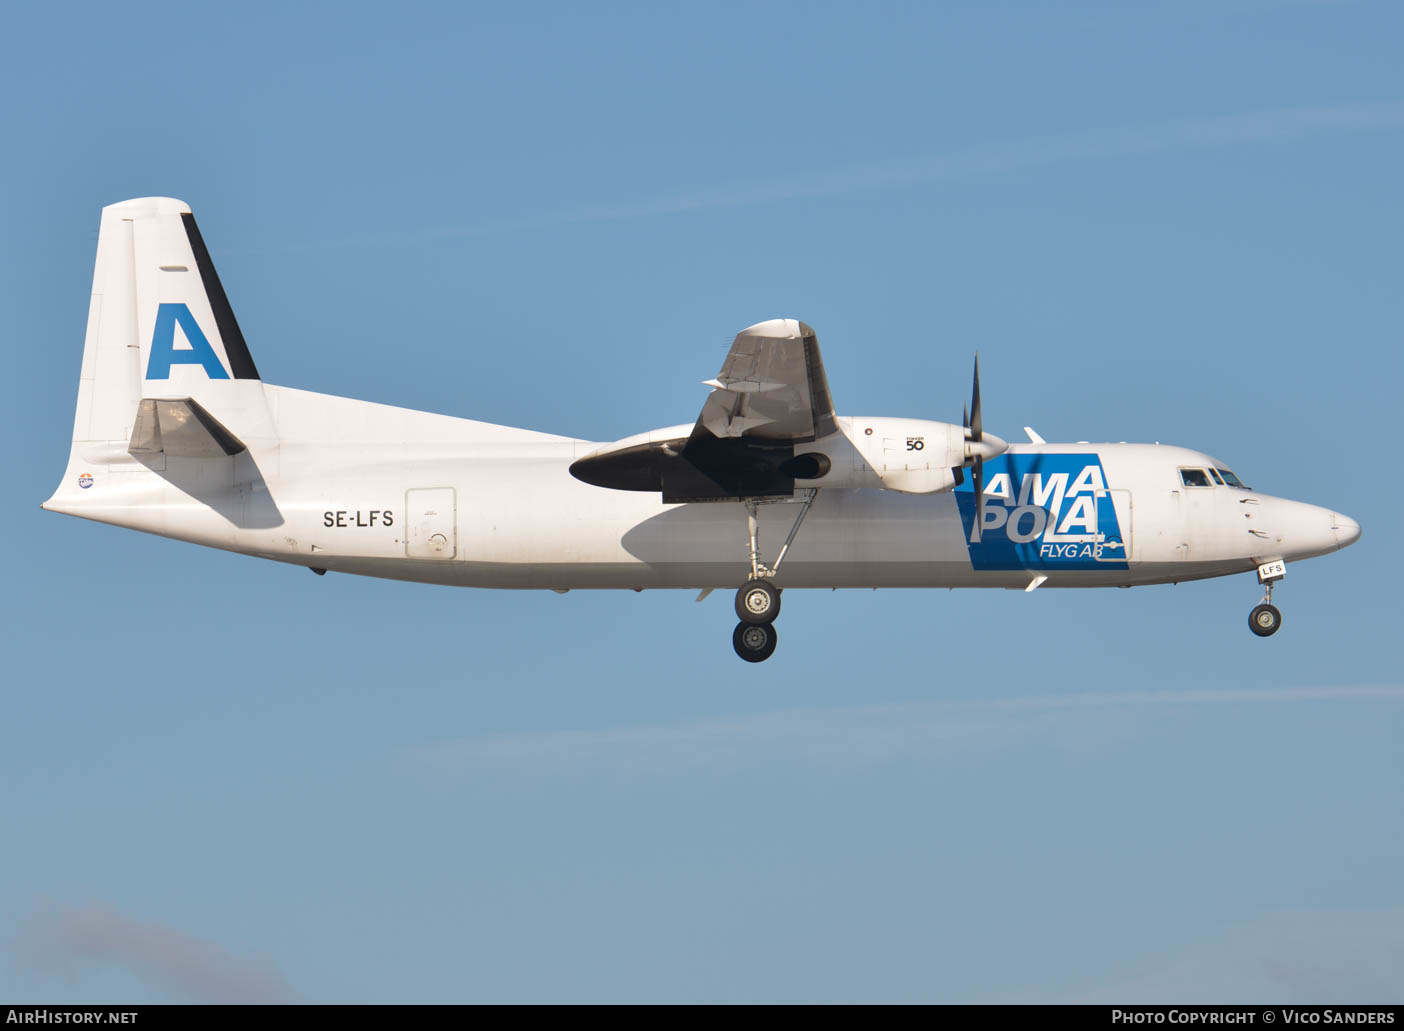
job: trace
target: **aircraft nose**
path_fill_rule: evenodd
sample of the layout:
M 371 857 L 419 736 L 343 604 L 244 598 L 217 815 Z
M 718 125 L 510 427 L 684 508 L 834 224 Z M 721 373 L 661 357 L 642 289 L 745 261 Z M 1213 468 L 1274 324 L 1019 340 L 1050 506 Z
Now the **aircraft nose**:
M 1337 529 L 1343 517 L 1326 508 L 1292 500 L 1264 498 L 1267 518 L 1263 527 L 1270 532 L 1255 534 L 1281 546 L 1283 557 L 1290 561 L 1328 554 L 1343 546 L 1344 531 Z
M 1361 534 L 1361 528 L 1356 521 L 1342 514 L 1333 512 L 1331 519 L 1332 530 L 1336 539 L 1338 548 L 1343 548 L 1357 541 Z

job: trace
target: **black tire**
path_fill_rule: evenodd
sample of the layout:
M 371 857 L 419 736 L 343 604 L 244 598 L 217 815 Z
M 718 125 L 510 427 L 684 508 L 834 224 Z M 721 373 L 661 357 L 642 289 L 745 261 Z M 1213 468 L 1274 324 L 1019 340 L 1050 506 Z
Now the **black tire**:
M 738 589 L 735 601 L 735 610 L 738 617 L 744 624 L 765 625 L 774 622 L 780 611 L 780 590 L 767 580 L 751 580 Z
M 740 622 L 733 631 L 733 646 L 737 655 L 747 662 L 756 663 L 764 661 L 774 653 L 778 642 L 778 633 L 772 624 L 759 624 Z
M 1249 626 L 1253 633 L 1260 637 L 1267 637 L 1277 632 L 1281 625 L 1281 613 L 1275 606 L 1268 604 L 1260 604 L 1251 611 L 1249 618 Z

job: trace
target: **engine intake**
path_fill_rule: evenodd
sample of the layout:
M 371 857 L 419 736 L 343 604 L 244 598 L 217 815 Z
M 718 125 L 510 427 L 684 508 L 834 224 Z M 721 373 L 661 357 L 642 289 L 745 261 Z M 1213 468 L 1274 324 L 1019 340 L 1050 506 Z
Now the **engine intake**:
M 796 479 L 815 480 L 822 478 L 828 474 L 832 467 L 832 463 L 828 455 L 817 452 L 808 452 L 791 457 L 781 465 L 781 472 Z

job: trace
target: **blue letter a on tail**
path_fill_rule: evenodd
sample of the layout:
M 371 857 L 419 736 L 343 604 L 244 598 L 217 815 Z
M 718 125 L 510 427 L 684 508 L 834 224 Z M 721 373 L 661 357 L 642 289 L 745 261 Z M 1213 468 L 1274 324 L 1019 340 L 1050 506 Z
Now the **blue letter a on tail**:
M 229 379 L 229 374 L 219 360 L 186 304 L 182 303 L 161 303 L 158 309 L 146 375 L 147 380 L 169 379 L 171 366 L 177 364 L 201 365 L 210 379 Z M 174 331 L 178 322 L 191 348 L 177 350 L 174 345 Z

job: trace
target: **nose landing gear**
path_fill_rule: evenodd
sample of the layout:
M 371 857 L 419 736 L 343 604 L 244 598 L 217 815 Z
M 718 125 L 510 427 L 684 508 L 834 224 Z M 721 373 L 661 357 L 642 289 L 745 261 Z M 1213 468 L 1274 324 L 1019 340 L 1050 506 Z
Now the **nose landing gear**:
M 1248 613 L 1248 629 L 1255 633 L 1261 638 L 1270 638 L 1282 624 L 1282 614 L 1275 605 L 1270 605 L 1266 601 Z
M 1262 637 L 1272 636 L 1281 626 L 1281 613 L 1274 605 L 1263 603 L 1254 608 L 1250 614 L 1249 621 L 1250 628 L 1255 635 Z
M 1268 637 L 1276 633 L 1281 625 L 1282 618 L 1279 609 L 1271 603 L 1274 584 L 1285 576 L 1285 564 L 1279 560 L 1260 565 L 1258 571 L 1259 580 L 1264 586 L 1265 594 L 1262 602 L 1251 611 L 1249 618 L 1250 631 L 1260 637 Z

